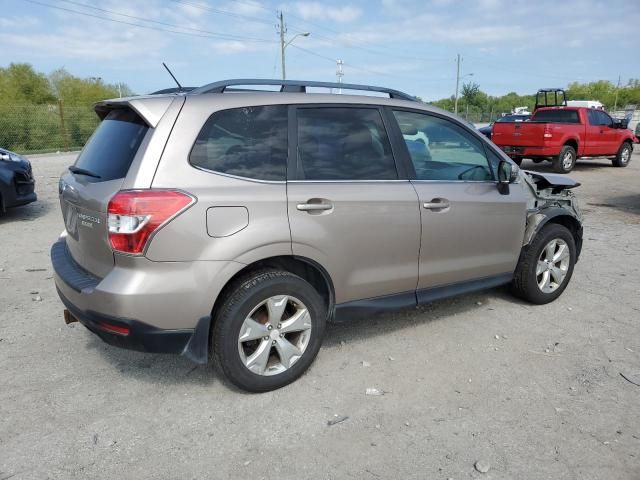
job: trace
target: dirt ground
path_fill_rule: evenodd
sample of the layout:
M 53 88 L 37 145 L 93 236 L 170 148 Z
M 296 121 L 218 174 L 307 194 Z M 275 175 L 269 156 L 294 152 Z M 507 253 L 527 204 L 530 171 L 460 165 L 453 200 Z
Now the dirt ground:
M 65 326 L 52 278 L 48 249 L 63 227 L 56 197 L 58 175 L 74 158 L 68 155 L 34 157 L 39 202 L 0 216 L 0 479 L 152 478 L 163 479 L 344 479 L 640 479 L 640 387 L 627 381 L 621 374 L 640 382 L 640 158 L 637 152 L 628 168 L 614 169 L 608 161 L 580 161 L 572 176 L 584 184 L 577 190 L 586 217 L 584 249 L 569 288 L 555 303 L 535 307 L 516 300 L 501 288 L 329 328 L 322 351 L 306 376 L 284 389 L 261 395 L 240 393 L 221 380 L 210 367 L 192 365 L 186 358 L 136 353 L 106 345 L 80 325 Z M 549 165 L 526 162 L 522 167 L 549 171 Z M 364 395 L 369 386 L 386 392 L 381 396 Z M 473 466 L 479 460 L 490 468 L 480 474 Z M 349 418 L 330 427 L 327 422 L 344 416 Z

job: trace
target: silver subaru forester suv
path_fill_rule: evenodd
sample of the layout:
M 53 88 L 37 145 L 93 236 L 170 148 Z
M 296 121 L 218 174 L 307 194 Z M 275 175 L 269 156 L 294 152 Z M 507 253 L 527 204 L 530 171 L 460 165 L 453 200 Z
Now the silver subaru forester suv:
M 258 393 L 282 387 L 303 374 L 318 353 L 327 324 L 509 283 L 514 294 L 537 305 L 555 300 L 568 285 L 582 246 L 582 220 L 571 189 L 579 184 L 565 177 L 524 172 L 490 142 L 460 119 L 395 90 L 359 85 L 245 79 L 217 82 L 191 91 L 102 101 L 94 107 L 102 122 L 73 165 L 62 175 L 58 188 L 66 229 L 50 251 L 66 323 L 78 321 L 110 344 L 143 351 L 182 354 L 201 364 L 212 358 L 234 385 Z M 312 89 L 358 90 L 354 95 L 308 92 Z M 276 91 L 258 91 L 259 85 L 278 86 Z

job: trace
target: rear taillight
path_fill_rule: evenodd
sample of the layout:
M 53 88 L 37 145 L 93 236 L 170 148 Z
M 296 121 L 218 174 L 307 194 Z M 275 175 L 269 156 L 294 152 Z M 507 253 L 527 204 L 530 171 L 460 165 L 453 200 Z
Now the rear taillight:
M 170 190 L 150 189 L 152 190 L 130 190 L 118 192 L 110 201 L 108 207 L 108 228 L 110 245 L 114 251 L 130 254 L 142 254 L 152 234 L 196 201 L 193 197 L 180 191 Z
M 546 138 L 552 138 L 553 136 L 550 125 L 546 124 L 544 130 L 543 137 Z

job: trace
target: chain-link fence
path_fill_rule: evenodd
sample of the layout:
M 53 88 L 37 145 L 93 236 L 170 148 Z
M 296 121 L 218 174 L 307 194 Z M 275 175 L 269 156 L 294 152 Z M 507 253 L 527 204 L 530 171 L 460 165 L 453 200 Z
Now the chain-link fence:
M 98 118 L 92 107 L 69 107 L 61 103 L 50 105 L 6 105 L 0 104 L 0 147 L 21 153 L 31 153 L 76 150 L 82 148 L 99 123 Z

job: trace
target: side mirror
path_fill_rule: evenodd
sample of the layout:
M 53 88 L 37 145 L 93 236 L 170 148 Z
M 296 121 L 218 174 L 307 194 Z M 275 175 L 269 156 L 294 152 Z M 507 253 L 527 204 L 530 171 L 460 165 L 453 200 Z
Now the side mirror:
M 504 195 L 509 194 L 509 184 L 514 182 L 517 178 L 518 174 L 518 168 L 513 164 L 507 161 L 501 160 L 498 166 L 498 189 L 500 193 Z
M 613 123 L 612 128 L 624 129 L 628 127 L 629 120 L 625 119 L 614 119 Z

